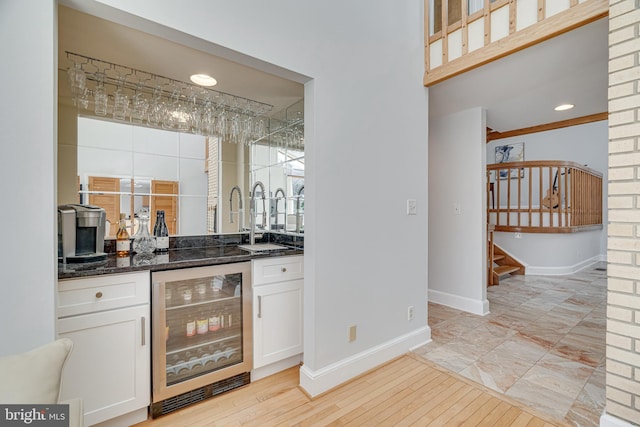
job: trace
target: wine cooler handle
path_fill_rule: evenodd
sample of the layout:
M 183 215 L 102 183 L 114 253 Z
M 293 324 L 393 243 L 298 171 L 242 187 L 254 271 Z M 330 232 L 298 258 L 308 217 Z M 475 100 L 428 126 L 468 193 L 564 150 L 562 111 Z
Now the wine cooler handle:
M 261 305 L 262 297 L 260 296 L 258 296 L 258 312 L 257 317 L 260 318 L 261 318 Z
M 146 318 L 147 317 L 143 316 L 141 318 L 141 345 L 144 346 L 146 345 Z

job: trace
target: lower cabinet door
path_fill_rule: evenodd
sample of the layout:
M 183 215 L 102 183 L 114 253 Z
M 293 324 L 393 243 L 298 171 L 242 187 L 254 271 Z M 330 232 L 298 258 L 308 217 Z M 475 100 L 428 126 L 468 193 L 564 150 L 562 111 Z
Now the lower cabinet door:
M 84 425 L 89 426 L 140 409 L 150 404 L 150 329 L 149 304 L 58 319 L 57 324 L 58 337 L 67 337 L 73 341 L 73 350 L 64 368 L 61 393 L 61 399 L 82 398 L 85 416 Z
M 254 298 L 254 368 L 258 368 L 298 354 L 303 353 L 303 327 L 302 304 L 303 280 L 294 280 L 275 284 L 257 286 L 253 288 Z

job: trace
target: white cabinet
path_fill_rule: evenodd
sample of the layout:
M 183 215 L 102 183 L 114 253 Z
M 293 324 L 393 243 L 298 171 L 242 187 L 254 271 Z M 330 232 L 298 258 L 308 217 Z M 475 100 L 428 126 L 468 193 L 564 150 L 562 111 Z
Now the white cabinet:
M 252 261 L 254 328 L 254 368 L 258 368 L 301 354 L 303 350 L 303 316 L 302 312 L 303 300 L 303 255 L 298 256 L 278 257 L 254 260 Z
M 64 370 L 61 394 L 62 399 L 82 397 L 85 414 L 84 423 L 88 426 L 122 417 L 115 424 L 126 424 L 145 420 L 150 398 L 150 283 L 148 271 L 128 274 L 108 275 L 59 281 L 57 299 L 57 336 L 71 338 L 74 344 L 73 350 Z

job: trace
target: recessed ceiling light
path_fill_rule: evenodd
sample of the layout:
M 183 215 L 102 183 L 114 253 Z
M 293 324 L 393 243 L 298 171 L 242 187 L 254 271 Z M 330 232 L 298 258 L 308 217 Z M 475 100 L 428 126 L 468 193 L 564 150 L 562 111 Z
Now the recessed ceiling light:
M 574 105 L 572 104 L 561 104 L 554 108 L 555 111 L 563 111 L 568 110 L 574 108 Z
M 208 75 L 204 74 L 193 74 L 195 75 L 191 75 L 190 80 L 194 83 L 203 86 L 209 87 L 214 86 L 217 84 L 217 80 L 214 78 Z

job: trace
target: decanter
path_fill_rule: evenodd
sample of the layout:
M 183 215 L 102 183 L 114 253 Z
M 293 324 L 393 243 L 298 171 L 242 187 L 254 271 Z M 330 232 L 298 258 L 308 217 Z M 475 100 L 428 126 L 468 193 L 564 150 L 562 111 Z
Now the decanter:
M 133 251 L 139 254 L 152 254 L 156 247 L 156 242 L 155 237 L 151 236 L 149 232 L 149 210 L 146 208 L 141 208 L 138 214 L 139 223 L 137 232 L 134 236 L 133 247 Z

